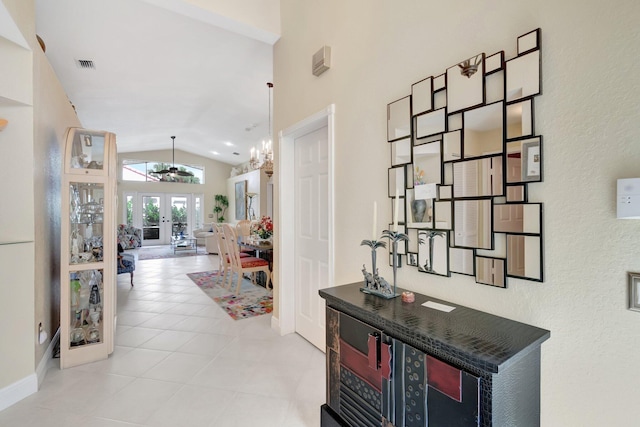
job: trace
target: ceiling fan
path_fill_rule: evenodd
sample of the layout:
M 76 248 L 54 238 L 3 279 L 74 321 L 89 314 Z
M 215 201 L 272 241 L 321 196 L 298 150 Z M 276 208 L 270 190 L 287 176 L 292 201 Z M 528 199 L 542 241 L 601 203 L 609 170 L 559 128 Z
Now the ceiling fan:
M 182 171 L 178 170 L 175 166 L 175 136 L 171 136 L 172 140 L 172 155 L 173 163 L 172 161 L 173 166 L 168 169 L 166 169 L 159 171 L 151 172 L 155 174 L 163 175 L 167 174 L 173 177 L 178 176 L 193 176 L 193 173 L 186 171 Z

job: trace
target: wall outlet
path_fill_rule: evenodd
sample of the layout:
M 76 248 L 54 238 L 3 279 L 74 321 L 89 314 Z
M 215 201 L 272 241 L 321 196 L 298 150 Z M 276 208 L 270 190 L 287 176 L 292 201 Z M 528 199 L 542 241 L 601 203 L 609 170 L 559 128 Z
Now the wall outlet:
M 211 213 L 209 215 L 208 213 L 208 218 L 213 218 L 214 215 Z

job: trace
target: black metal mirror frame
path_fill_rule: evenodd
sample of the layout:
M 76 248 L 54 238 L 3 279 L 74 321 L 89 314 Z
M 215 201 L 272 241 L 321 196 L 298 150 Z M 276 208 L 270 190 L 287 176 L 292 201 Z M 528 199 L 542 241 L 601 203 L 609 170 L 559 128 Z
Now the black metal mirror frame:
M 517 56 L 506 60 L 504 50 L 488 55 L 481 53 L 448 68 L 441 74 L 427 77 L 411 85 L 411 94 L 387 105 L 387 139 L 391 144 L 391 160 L 389 194 L 392 210 L 395 196 L 391 183 L 391 173 L 404 172 L 404 191 L 399 195 L 400 209 L 405 206 L 398 229 L 407 233 L 410 240 L 402 246 L 399 258 L 406 257 L 406 264 L 426 273 L 447 276 L 451 273 L 474 276 L 477 283 L 506 288 L 508 277 L 540 282 L 544 281 L 543 246 L 543 204 L 528 201 L 528 185 L 542 181 L 543 149 L 542 136 L 535 133 L 535 97 L 542 94 L 541 63 L 541 29 L 536 29 L 518 37 L 516 45 Z M 466 124 L 474 114 L 491 105 L 502 105 L 501 149 L 492 146 L 482 147 L 485 139 L 500 137 L 478 124 L 478 148 L 470 149 L 469 133 L 465 138 Z M 415 185 L 423 184 L 415 173 L 416 147 L 433 143 L 440 144 L 439 182 L 435 182 L 435 193 L 431 187 L 428 193 Z M 492 174 L 482 177 L 483 185 L 491 188 L 472 196 L 462 196 L 454 175 L 459 170 L 458 163 L 483 160 L 492 164 Z M 494 223 L 496 208 L 512 205 L 515 213 L 518 205 L 539 207 L 534 230 L 506 230 Z M 484 236 L 479 245 L 460 244 L 466 240 L 459 236 L 461 221 L 469 221 L 468 217 L 479 225 Z M 474 213 L 463 207 L 473 201 L 477 201 L 476 211 L 481 208 L 489 220 L 478 223 L 473 217 Z M 414 221 L 416 203 L 425 201 L 421 209 L 427 210 L 426 221 Z M 389 130 L 390 123 L 410 129 L 409 135 L 396 136 Z M 432 117 L 438 117 L 436 130 L 430 127 L 423 131 L 418 126 L 419 121 L 427 121 Z M 389 114 L 399 109 L 409 116 L 391 118 Z M 432 235 L 429 249 L 419 239 Z M 448 106 L 451 95 L 458 105 L 451 111 Z M 417 190 L 427 195 L 428 199 L 415 199 Z M 461 88 L 472 87 L 474 92 L 467 97 Z M 494 162 L 499 162 L 502 171 L 494 170 Z M 486 266 L 492 266 L 491 279 L 486 271 Z M 481 186 L 469 179 L 468 186 Z M 410 155 L 406 153 L 406 144 L 410 144 Z M 512 74 L 530 67 L 518 76 Z M 482 94 L 477 92 L 478 85 L 482 85 Z M 500 236 L 498 248 L 495 237 Z M 397 154 L 402 145 L 402 155 Z

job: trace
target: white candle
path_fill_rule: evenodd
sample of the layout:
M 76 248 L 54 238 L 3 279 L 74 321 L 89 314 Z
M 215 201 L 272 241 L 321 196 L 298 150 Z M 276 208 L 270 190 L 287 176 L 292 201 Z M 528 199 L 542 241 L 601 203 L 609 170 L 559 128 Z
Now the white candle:
M 394 212 L 394 216 L 393 231 L 397 232 L 398 226 L 398 216 L 399 196 L 399 191 L 397 187 L 396 187 Z
M 372 241 L 376 241 L 377 239 L 377 233 L 376 229 L 377 225 L 377 203 L 378 202 L 374 201 L 373 208 L 373 218 L 372 237 Z

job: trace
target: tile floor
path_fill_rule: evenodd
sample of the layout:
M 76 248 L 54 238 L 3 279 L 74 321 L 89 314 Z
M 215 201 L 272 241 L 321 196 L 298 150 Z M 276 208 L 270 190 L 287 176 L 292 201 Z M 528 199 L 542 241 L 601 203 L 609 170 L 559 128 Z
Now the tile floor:
M 280 336 L 270 328 L 271 314 L 235 322 L 187 277 L 185 273 L 217 269 L 217 256 L 194 256 L 180 258 L 138 261 L 134 278 L 135 288 L 129 288 L 129 274 L 118 276 L 118 322 L 115 352 L 106 360 L 61 371 L 55 358 L 39 392 L 0 412 L 0 426 L 41 427 L 104 427 L 145 426 L 160 427 L 239 426 L 316 427 L 320 425 L 320 405 L 325 402 L 325 355 L 297 334 Z

